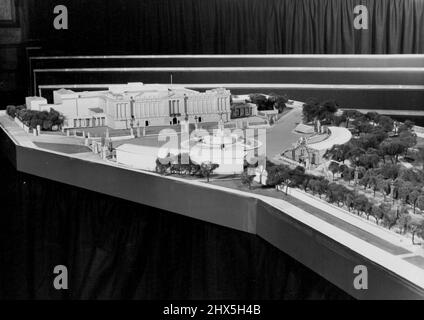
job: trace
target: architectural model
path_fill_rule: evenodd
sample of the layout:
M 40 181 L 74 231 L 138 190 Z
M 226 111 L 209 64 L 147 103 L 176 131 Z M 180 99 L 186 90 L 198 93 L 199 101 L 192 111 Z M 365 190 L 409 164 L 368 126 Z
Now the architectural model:
M 385 268 L 423 288 L 424 198 L 422 168 L 424 161 L 424 129 L 408 121 L 401 123 L 375 112 L 362 113 L 355 110 L 341 110 L 334 101 L 310 102 L 289 101 L 281 96 L 257 94 L 232 96 L 230 91 L 222 88 L 200 92 L 175 85 L 130 83 L 110 86 L 108 90 L 79 92 L 62 89 L 53 92 L 53 104 L 42 97 L 27 97 L 25 106 L 10 106 L 0 115 L 0 123 L 8 141 L 15 141 L 19 148 L 32 151 L 37 156 L 17 162 L 30 172 L 41 175 L 57 165 L 56 175 L 68 182 L 77 180 L 79 185 L 98 183 L 97 190 L 107 189 L 109 193 L 199 218 L 248 232 L 261 232 L 264 222 L 257 223 L 258 219 L 274 219 L 273 209 L 315 229 L 360 255 L 360 259 L 385 259 Z M 238 198 L 237 206 L 228 209 L 219 199 L 228 197 Z M 165 204 L 162 196 L 182 191 L 181 197 L 170 197 Z M 63 161 L 73 168 L 71 175 L 61 170 Z M 223 204 L 223 216 L 208 212 Z M 278 240 L 275 245 L 283 246 L 286 242 Z M 267 223 L 267 236 L 273 223 Z M 214 201 L 216 191 L 221 195 Z M 202 201 L 192 197 L 196 193 Z

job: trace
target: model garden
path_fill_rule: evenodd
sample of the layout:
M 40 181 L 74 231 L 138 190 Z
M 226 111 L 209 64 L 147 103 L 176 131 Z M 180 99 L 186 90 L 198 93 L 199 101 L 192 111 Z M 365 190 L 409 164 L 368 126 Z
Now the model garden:
M 285 186 L 286 193 L 289 188 L 299 188 L 343 209 L 363 217 L 398 233 L 411 236 L 412 244 L 420 244 L 422 240 L 417 240 L 417 235 L 424 239 L 424 173 L 423 169 L 424 161 L 424 151 L 423 140 L 414 133 L 414 124 L 410 121 L 399 123 L 389 117 L 372 112 L 364 114 L 355 110 L 348 110 L 337 114 L 337 108 L 328 102 L 321 104 L 314 101 L 306 102 L 303 108 L 303 119 L 305 123 L 319 120 L 323 123 L 346 127 L 352 132 L 353 138 L 346 144 L 334 146 L 324 154 L 327 160 L 327 169 L 331 174 L 331 179 L 326 175 L 312 171 L 308 171 L 302 166 L 293 167 L 284 164 L 276 165 L 269 162 L 267 166 L 268 176 L 267 187 Z M 244 176 L 241 180 L 250 187 L 250 181 Z

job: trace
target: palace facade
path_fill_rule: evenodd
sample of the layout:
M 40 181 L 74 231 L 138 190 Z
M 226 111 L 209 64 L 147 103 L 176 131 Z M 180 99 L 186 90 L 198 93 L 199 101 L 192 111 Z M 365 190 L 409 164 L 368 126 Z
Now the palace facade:
M 106 91 L 75 92 L 71 90 L 61 89 L 53 93 L 54 105 L 48 105 L 44 98 L 27 98 L 27 109 L 46 110 L 52 108 L 62 113 L 65 117 L 64 128 L 70 128 L 106 126 L 116 129 L 126 129 L 132 127 L 162 126 L 177 125 L 183 120 L 187 119 L 191 122 L 199 123 L 204 122 L 217 122 L 221 119 L 225 122 L 231 120 L 230 91 L 223 88 L 214 89 L 203 92 L 199 92 L 179 86 L 172 86 L 157 84 L 130 83 L 126 85 L 113 85 Z

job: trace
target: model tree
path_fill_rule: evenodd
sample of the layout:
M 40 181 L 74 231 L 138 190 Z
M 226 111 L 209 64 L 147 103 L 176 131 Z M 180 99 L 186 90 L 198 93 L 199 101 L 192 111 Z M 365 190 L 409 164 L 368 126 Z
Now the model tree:
M 163 158 L 157 158 L 156 161 L 156 172 L 164 175 L 165 174 L 168 172 L 170 172 L 171 166 L 172 157 L 170 153 L 169 153 Z
M 345 110 L 343 113 L 343 115 L 346 119 L 346 127 L 349 128 L 349 126 L 352 120 L 353 120 L 359 119 L 365 116 L 360 112 L 356 110 Z
M 13 105 L 8 105 L 6 108 L 6 112 L 10 117 L 14 118 L 16 115 L 16 107 Z
M 405 234 L 410 227 L 412 219 L 410 215 L 408 214 L 404 214 L 400 216 L 397 222 L 398 227 L 401 234 Z
M 210 177 L 214 170 L 218 168 L 220 166 L 217 164 L 215 164 L 209 161 L 205 162 L 203 162 L 200 166 L 200 172 L 201 176 L 207 178 L 207 182 L 209 183 Z
M 403 144 L 400 140 L 396 139 L 388 139 L 384 141 L 383 141 L 380 146 L 380 151 L 383 156 L 383 160 L 387 156 L 389 157 L 392 163 L 397 163 L 399 159 L 399 155 L 403 154 L 407 148 L 405 144 Z
M 378 125 L 382 127 L 386 132 L 389 132 L 393 130 L 394 123 L 393 119 L 387 116 L 386 116 L 383 115 L 378 117 Z
M 384 223 L 389 230 L 391 230 L 392 227 L 395 226 L 398 219 L 398 217 L 397 213 L 395 209 L 390 209 L 384 213 L 384 215 L 383 219 Z
M 380 188 L 384 180 L 383 176 L 379 174 L 376 174 L 376 172 L 372 172 L 371 176 L 370 174 L 369 184 L 373 191 L 373 195 L 375 198 L 376 194 L 376 191 L 380 190 Z
M 344 196 L 342 191 L 339 185 L 335 183 L 330 183 L 328 186 L 326 194 L 327 196 L 328 201 L 331 203 L 337 203 L 340 207 L 340 202 L 344 200 Z
M 314 195 L 317 193 L 318 189 L 319 181 L 316 179 L 311 179 L 311 181 L 309 183 L 309 187 L 312 192 L 313 196 Z
M 379 157 L 378 151 L 372 148 L 369 148 L 365 153 L 359 156 L 359 164 L 367 169 L 375 168 L 377 167 L 380 160 L 380 155 Z
M 390 186 L 390 184 L 388 180 L 384 178 L 384 176 L 380 174 L 377 177 L 376 184 L 377 190 L 383 195 L 384 201 L 386 201 L 386 197 L 388 193 Z
M 354 148 L 357 148 L 350 143 L 345 143 L 347 144 L 339 145 L 335 145 L 325 153 L 325 158 L 333 160 L 344 163 L 350 156 L 352 153 Z
M 268 101 L 273 104 L 273 107 L 278 110 L 279 113 L 282 113 L 286 107 L 286 103 L 288 102 L 288 97 L 284 95 L 279 95 L 274 93 L 270 93 L 269 96 Z
M 420 210 L 424 210 L 424 194 L 422 194 L 417 198 L 416 205 Z
M 409 150 L 417 144 L 417 135 L 414 133 L 408 130 L 404 130 L 400 132 L 399 137 L 400 142 L 405 146 L 405 156 L 406 156 Z
M 274 187 L 278 185 L 283 184 L 286 186 L 286 194 L 288 189 L 288 188 L 291 178 L 292 171 L 289 166 L 285 165 L 276 165 L 268 167 L 268 172 L 267 185 L 270 186 Z
M 17 107 L 9 106 L 8 114 L 12 117 L 16 117 L 15 116 L 28 126 L 34 129 L 39 125 L 43 130 L 58 130 L 62 126 L 64 121 L 64 117 L 58 112 L 52 108 L 48 111 L 41 111 L 29 110 L 24 107 L 26 106 L 19 106 Z
M 360 215 L 366 211 L 367 207 L 369 204 L 368 198 L 364 195 L 360 194 L 354 197 L 354 207 L 356 208 L 358 216 L 359 215 Z
M 413 222 L 411 223 L 412 239 L 412 243 L 413 245 L 422 244 L 420 243 L 416 243 L 415 240 L 415 236 L 417 235 L 424 239 L 424 220 L 423 220 L 419 222 Z
M 342 177 L 344 181 L 348 182 L 349 185 L 350 183 L 354 177 L 354 169 L 351 168 L 347 166 L 342 167 L 344 168 L 341 167 L 342 171 Z
M 381 167 L 381 173 L 384 177 L 386 179 L 396 180 L 399 175 L 400 171 L 400 167 L 401 166 L 392 164 L 386 163 L 388 164 L 383 164 Z
M 313 99 L 309 99 L 303 106 L 303 112 L 302 110 L 303 116 L 303 120 L 306 124 L 307 123 L 311 122 L 317 118 L 318 118 L 319 112 L 319 104 L 317 100 Z
M 332 172 L 333 176 L 333 182 L 335 179 L 335 174 L 339 172 L 340 170 L 340 165 L 336 162 L 332 161 L 329 166 L 328 169 Z
M 418 147 L 414 155 L 415 161 L 416 161 L 422 164 L 422 170 L 424 170 L 424 147 Z
M 322 179 L 318 181 L 320 181 L 320 182 L 318 186 L 319 187 L 318 192 L 320 199 L 322 195 L 325 195 L 328 188 L 329 182 L 327 179 Z
M 15 118 L 20 110 L 26 109 L 26 105 L 20 105 L 16 106 L 12 105 L 8 105 L 6 108 L 6 112 L 10 117 Z
M 379 122 L 378 121 L 378 119 L 380 115 L 376 112 L 368 112 L 365 114 L 365 118 L 369 121 L 375 123 Z
M 413 189 L 413 185 L 410 182 L 402 180 L 399 181 L 401 181 L 398 188 L 398 198 L 404 203 L 406 203 L 409 198 L 409 196 L 412 192 L 414 188 Z
M 336 101 L 334 100 L 327 100 L 323 102 L 322 102 L 319 109 L 319 120 L 323 120 L 329 122 L 331 122 L 335 113 L 337 112 L 339 107 Z
M 316 120 L 325 121 L 323 122 L 329 123 L 334 120 L 333 115 L 338 111 L 338 107 L 337 103 L 333 100 L 328 100 L 321 103 L 314 99 L 309 99 L 303 106 L 303 121 L 306 123 Z
M 169 163 L 167 164 L 164 163 L 166 162 L 162 159 L 159 159 L 159 157 L 156 161 L 156 172 L 163 175 L 166 173 L 169 167 Z
M 274 108 L 274 104 L 275 102 L 270 99 L 268 99 L 265 95 L 261 94 L 251 94 L 249 97 L 251 102 L 257 105 L 259 111 L 260 110 L 273 110 Z
M 378 225 L 380 220 L 383 218 L 384 214 L 384 210 L 381 205 L 377 206 L 378 205 L 374 205 L 372 208 L 372 210 L 371 214 L 374 218 L 376 220 L 376 224 Z
M 247 185 L 250 191 L 255 175 L 250 175 L 246 169 L 240 176 L 241 181 L 243 185 Z
M 345 204 L 349 211 L 351 211 L 351 210 L 354 206 L 354 199 L 355 197 L 353 193 L 351 192 L 349 192 L 345 194 Z

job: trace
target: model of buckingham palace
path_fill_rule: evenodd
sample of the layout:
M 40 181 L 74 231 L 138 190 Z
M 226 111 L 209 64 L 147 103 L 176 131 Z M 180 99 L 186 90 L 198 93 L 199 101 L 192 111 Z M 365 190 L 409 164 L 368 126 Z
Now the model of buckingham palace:
M 197 123 L 206 122 L 229 121 L 231 116 L 230 100 L 231 94 L 229 90 L 221 88 L 199 92 L 175 85 L 129 83 L 125 85 L 112 85 L 105 91 L 95 91 L 75 92 L 71 90 L 61 89 L 53 92 L 54 104 L 48 104 L 46 99 L 41 97 L 26 97 L 26 104 L 28 109 L 40 111 L 53 109 L 63 114 L 65 119 L 63 128 L 73 128 L 105 126 L 115 129 L 126 129 L 132 126 L 140 127 L 177 125 L 182 120 L 187 119 L 191 122 Z

